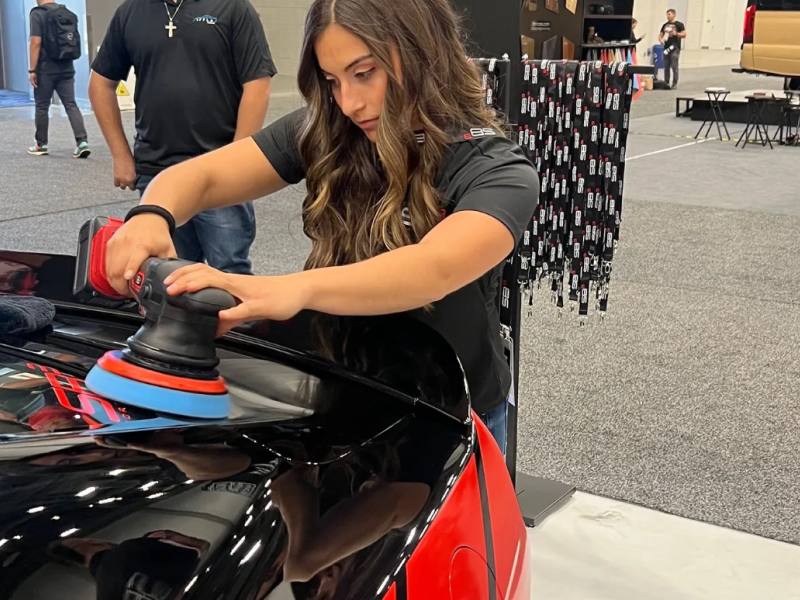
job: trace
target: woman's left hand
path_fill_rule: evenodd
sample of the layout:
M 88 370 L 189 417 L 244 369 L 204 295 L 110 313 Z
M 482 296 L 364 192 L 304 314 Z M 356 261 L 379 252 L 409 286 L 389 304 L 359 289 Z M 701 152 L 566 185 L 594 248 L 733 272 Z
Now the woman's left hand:
M 259 277 L 247 275 L 238 275 L 228 274 L 203 264 L 196 264 L 179 269 L 166 278 L 164 283 L 168 286 L 167 291 L 171 296 L 194 292 L 207 288 L 215 288 L 222 289 L 232 294 L 240 303 L 237 307 L 219 312 L 220 324 L 217 335 L 220 336 L 241 324 L 248 321 L 267 319 L 281 321 L 288 320 L 304 309 L 308 301 L 308 291 L 300 277 L 290 275 L 286 276 Z

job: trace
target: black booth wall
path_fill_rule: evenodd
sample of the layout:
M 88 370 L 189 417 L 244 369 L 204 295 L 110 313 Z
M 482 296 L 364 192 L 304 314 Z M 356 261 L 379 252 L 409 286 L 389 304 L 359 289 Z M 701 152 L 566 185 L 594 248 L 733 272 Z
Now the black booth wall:
M 521 64 L 520 16 L 521 0 L 451 0 L 451 4 L 462 18 L 462 23 L 469 38 L 467 50 L 468 56 L 475 58 L 502 58 L 506 53 L 513 66 Z M 519 77 L 513 77 L 511 83 L 511 98 L 517 98 L 521 93 L 521 82 Z M 517 115 L 511 115 L 511 120 L 515 119 Z
M 451 0 L 451 4 L 462 17 L 464 25 L 469 36 L 468 54 L 472 57 L 479 58 L 500 58 L 507 53 L 513 62 L 519 62 L 521 58 L 519 39 L 520 0 Z

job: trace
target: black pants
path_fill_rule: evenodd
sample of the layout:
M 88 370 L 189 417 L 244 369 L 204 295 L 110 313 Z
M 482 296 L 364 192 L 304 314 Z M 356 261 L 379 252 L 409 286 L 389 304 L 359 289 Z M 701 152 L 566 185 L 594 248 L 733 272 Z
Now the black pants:
M 75 100 L 75 82 L 73 74 L 54 74 L 42 73 L 37 75 L 37 86 L 34 90 L 34 95 L 36 106 L 35 116 L 36 134 L 36 142 L 40 147 L 48 144 L 49 118 L 49 111 L 54 91 L 58 95 L 68 116 L 77 144 L 87 141 L 87 135 L 83 118 Z
M 666 84 L 670 87 L 670 71 L 672 74 L 672 82 L 671 87 L 676 87 L 678 83 L 679 71 L 679 65 L 681 50 L 675 49 L 669 53 L 664 55 L 664 64 L 665 72 L 664 79 Z

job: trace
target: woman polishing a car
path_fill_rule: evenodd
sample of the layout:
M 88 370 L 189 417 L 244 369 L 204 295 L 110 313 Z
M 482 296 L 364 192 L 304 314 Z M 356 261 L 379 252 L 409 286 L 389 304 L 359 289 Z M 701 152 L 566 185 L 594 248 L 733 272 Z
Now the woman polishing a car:
M 369 316 L 408 311 L 440 332 L 457 351 L 467 374 L 473 409 L 480 415 L 505 451 L 506 410 L 512 383 L 500 337 L 499 292 L 503 263 L 517 246 L 538 203 L 538 175 L 518 144 L 506 138 L 493 112 L 485 106 L 478 72 L 465 56 L 456 17 L 447 0 L 315 0 L 307 16 L 298 81 L 306 105 L 249 138 L 168 169 L 156 178 L 109 245 L 107 267 L 110 281 L 121 293 L 145 258 L 175 256 L 170 232 L 200 212 L 258 199 L 305 180 L 307 193 L 303 208 L 304 229 L 313 246 L 304 271 L 283 276 L 258 277 L 224 274 L 200 263 L 177 271 L 167 281 L 171 295 L 212 287 L 228 290 L 241 303 L 220 315 L 223 331 L 255 319 L 287 320 L 303 309 L 338 315 Z

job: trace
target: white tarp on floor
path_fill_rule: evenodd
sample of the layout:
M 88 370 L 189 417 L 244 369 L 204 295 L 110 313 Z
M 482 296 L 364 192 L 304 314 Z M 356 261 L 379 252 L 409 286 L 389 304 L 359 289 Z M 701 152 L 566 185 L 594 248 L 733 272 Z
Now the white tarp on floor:
M 565 507 L 529 533 L 533 566 L 533 599 L 541 600 L 800 600 L 800 547 L 684 519 L 628 504 L 578 493 Z

